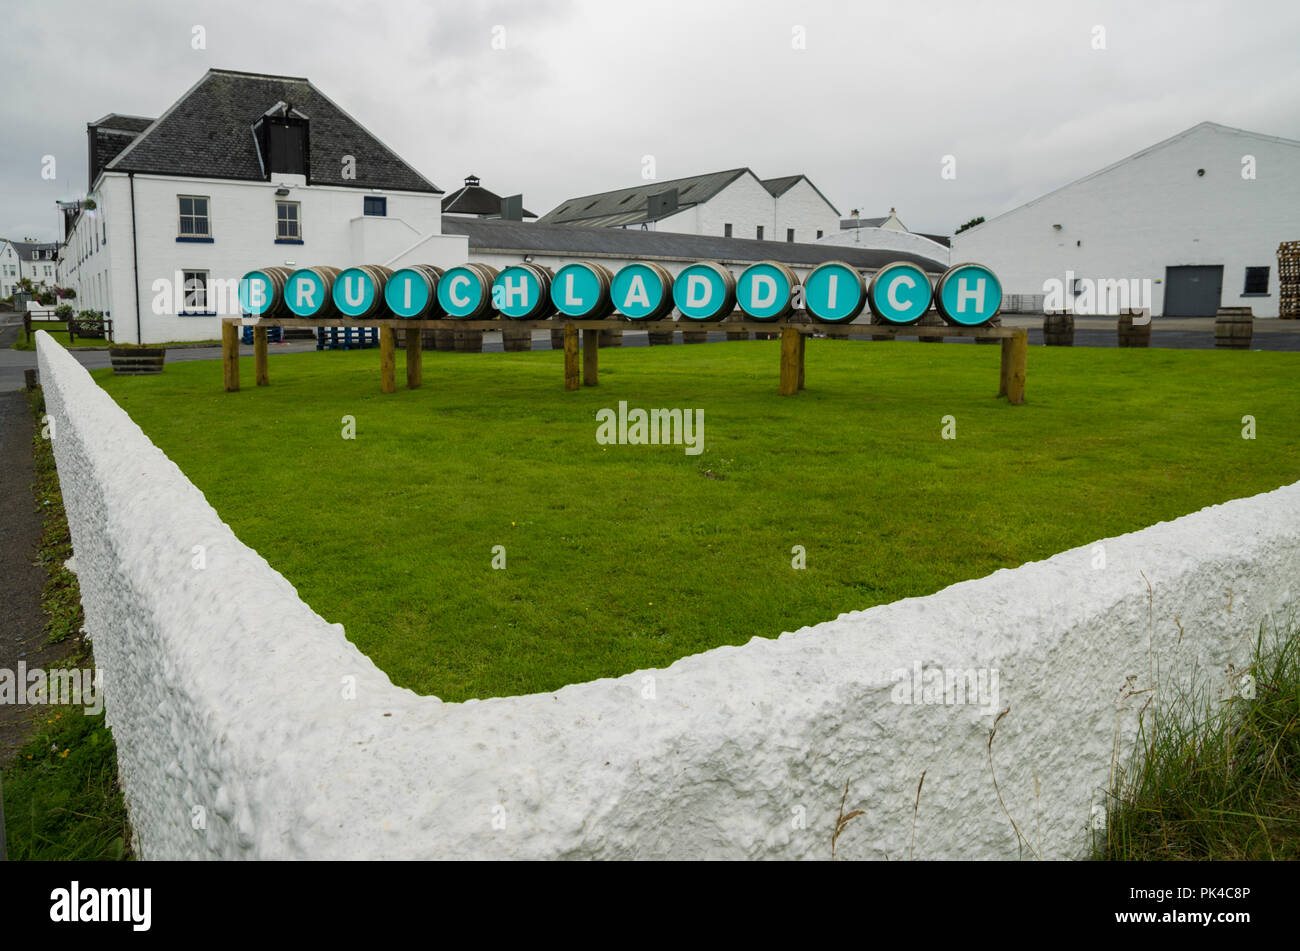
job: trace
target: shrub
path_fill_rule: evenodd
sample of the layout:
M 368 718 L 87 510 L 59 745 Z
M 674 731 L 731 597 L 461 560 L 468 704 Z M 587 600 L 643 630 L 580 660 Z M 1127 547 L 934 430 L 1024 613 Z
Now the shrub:
M 55 309 L 55 316 L 66 321 L 68 319 L 73 315 L 74 311 L 72 306 L 68 304 L 60 304 Z
M 104 335 L 103 315 L 98 311 L 88 309 L 78 312 L 75 319 L 70 323 L 77 337 L 81 337 L 102 339 Z

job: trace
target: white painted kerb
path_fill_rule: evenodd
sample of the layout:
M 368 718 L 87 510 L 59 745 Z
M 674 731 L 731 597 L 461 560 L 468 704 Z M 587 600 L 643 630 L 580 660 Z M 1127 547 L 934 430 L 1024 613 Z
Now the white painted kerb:
M 1044 857 L 1077 857 L 1086 852 L 1089 811 L 1107 780 L 1117 728 L 1126 752 L 1139 697 L 1116 706 L 1128 676 L 1144 688 L 1153 665 L 1170 684 L 1198 668 L 1220 688 L 1226 667 L 1249 660 L 1249 636 L 1264 618 L 1294 613 L 1300 565 L 1300 483 L 1105 541 L 1107 568 L 1094 570 L 1091 547 L 782 635 L 689 657 L 663 669 L 567 687 L 554 693 L 449 705 L 396 687 L 257 554 L 238 540 L 197 490 L 59 344 L 39 333 L 39 361 L 89 629 L 104 678 L 123 785 L 142 858 L 550 858 L 555 857 L 826 858 L 845 780 L 852 779 L 848 805 L 867 810 L 840 836 L 838 857 L 900 859 L 908 854 L 917 781 L 926 772 L 913 848 L 916 858 L 1013 858 L 1023 853 L 992 787 L 986 744 L 993 717 L 978 706 L 903 705 L 891 701 L 894 670 L 920 664 L 998 669 L 1001 707 L 1010 707 L 994 742 L 994 761 L 1006 808 Z M 356 700 L 342 699 L 347 677 L 356 677 Z M 192 567 L 196 545 L 205 547 L 206 569 Z

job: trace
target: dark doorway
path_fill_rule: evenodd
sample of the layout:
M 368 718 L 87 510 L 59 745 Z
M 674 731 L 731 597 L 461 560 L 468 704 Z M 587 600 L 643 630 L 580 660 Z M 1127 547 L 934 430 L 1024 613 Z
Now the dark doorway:
M 1223 278 L 1223 265 L 1210 266 L 1175 266 L 1166 268 L 1164 304 L 1163 316 L 1190 317 L 1214 317 L 1220 307 Z

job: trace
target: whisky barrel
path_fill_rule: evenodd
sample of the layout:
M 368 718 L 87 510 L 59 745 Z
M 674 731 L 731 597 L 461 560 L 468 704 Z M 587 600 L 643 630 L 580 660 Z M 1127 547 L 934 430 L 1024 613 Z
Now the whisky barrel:
M 999 312 L 1002 298 L 1002 288 L 999 280 L 990 269 L 982 265 L 970 263 L 963 263 L 951 266 L 937 281 L 934 291 L 934 305 L 942 320 L 949 324 L 957 326 L 984 326 Z
M 937 310 L 930 310 L 917 321 L 915 323 L 916 326 L 927 327 L 940 327 L 945 326 L 945 321 Z M 945 339 L 943 336 L 919 336 L 918 341 L 926 343 L 943 343 Z
M 286 282 L 284 294 L 287 308 L 296 317 L 314 317 L 324 319 L 335 319 L 343 316 L 334 303 L 332 289 L 335 281 L 341 272 L 339 268 L 327 266 L 316 266 L 294 270 Z
M 166 348 L 115 348 L 110 346 L 110 361 L 115 375 L 151 375 L 163 372 L 165 361 Z
M 447 269 L 439 280 L 437 294 L 439 304 L 449 319 L 494 319 L 496 315 L 492 308 L 492 288 L 498 273 L 496 268 L 481 263 L 468 263 Z
M 623 331 L 620 329 L 600 329 L 598 333 L 598 348 L 617 347 L 623 346 Z
M 652 330 L 648 332 L 648 345 L 652 346 L 673 345 L 675 341 L 675 332 L 672 328 L 665 330 Z
M 250 316 L 273 318 L 292 317 L 292 313 L 287 307 L 285 295 L 285 286 L 293 271 L 288 267 L 272 266 L 247 272 L 241 279 L 238 288 L 238 295 L 241 312 Z
M 1045 313 L 1042 327 L 1043 341 L 1045 346 L 1072 346 L 1074 342 L 1075 321 L 1072 311 L 1064 310 Z
M 384 289 L 384 302 L 395 317 L 408 319 L 438 319 L 445 316 L 437 301 L 436 288 L 444 269 L 430 265 L 419 264 L 395 270 L 388 279 Z
M 723 265 L 710 261 L 704 261 L 689 265 L 680 271 L 673 282 L 673 300 L 685 320 L 700 323 L 718 322 L 731 314 L 736 305 L 736 279 L 734 274 Z
M 646 262 L 636 262 L 625 266 L 616 273 L 611 283 L 611 298 L 617 312 L 633 320 L 659 320 L 668 318 L 674 307 L 672 277 L 666 269 L 657 264 Z
M 1242 349 L 1250 349 L 1253 333 L 1253 310 L 1249 307 L 1220 307 L 1217 312 L 1214 327 L 1215 347 Z
M 736 280 L 736 302 L 742 313 L 741 320 L 746 317 L 758 321 L 775 321 L 788 316 L 794 311 L 794 292 L 799 283 L 796 273 L 784 264 L 774 261 L 761 261 L 746 268 Z
M 345 269 L 338 274 L 333 283 L 332 294 L 335 306 L 341 314 L 347 317 L 361 319 L 372 317 L 388 316 L 385 312 L 384 292 L 387 281 L 394 271 L 382 265 L 359 265 Z
M 612 295 L 613 272 L 602 265 L 590 262 L 577 262 L 565 265 L 556 272 L 550 286 L 550 297 L 556 311 L 566 317 L 578 319 L 605 319 L 615 311 Z
M 815 267 L 807 276 L 803 285 L 805 311 L 820 323 L 851 323 L 866 307 L 866 296 L 862 276 L 853 266 L 841 261 L 829 261 Z
M 516 320 L 539 320 L 548 318 L 556 310 L 551 298 L 552 271 L 542 266 L 527 262 L 506 266 L 495 275 L 492 286 L 492 307 L 503 317 Z
M 894 262 L 883 267 L 874 274 L 868 286 L 866 296 L 867 303 L 875 320 L 883 324 L 910 325 L 921 319 L 931 307 L 933 292 L 928 274 L 918 265 L 907 262 Z
M 690 326 L 693 322 L 688 320 L 682 322 L 688 328 L 681 331 L 683 344 L 698 344 L 707 342 L 708 333 L 707 329 L 698 329 Z
M 1151 326 L 1149 317 L 1143 310 L 1136 313 L 1130 312 L 1119 314 L 1117 326 L 1117 346 L 1122 347 L 1149 347 L 1151 335 Z
M 982 344 L 986 345 L 993 344 L 1001 344 L 1001 338 L 993 337 L 976 337 L 974 341 L 977 344 Z M 988 328 L 998 328 L 1002 326 L 1002 320 L 1000 316 L 995 315 L 984 326 Z
M 482 343 L 484 331 L 458 328 L 453 331 L 454 337 L 454 351 L 459 352 L 469 352 L 478 353 L 482 352 Z
M 751 333 L 745 330 L 735 330 L 727 329 L 725 338 L 729 341 L 748 341 L 751 337 Z M 741 323 L 750 317 L 743 310 L 739 308 L 724 321 L 724 324 Z M 738 278 L 738 287 L 740 282 Z
M 440 329 L 432 331 L 434 343 L 433 349 L 437 351 L 450 352 L 455 350 L 455 330 L 447 330 Z
M 509 321 L 505 321 L 502 326 L 502 333 L 503 351 L 508 352 L 532 351 L 532 330 L 527 327 L 522 327 L 515 325 Z

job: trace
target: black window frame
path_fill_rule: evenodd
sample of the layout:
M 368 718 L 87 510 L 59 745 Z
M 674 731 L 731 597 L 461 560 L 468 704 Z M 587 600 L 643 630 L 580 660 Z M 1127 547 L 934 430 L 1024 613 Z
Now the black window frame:
M 1246 266 L 1244 275 L 1243 296 L 1268 296 L 1269 281 L 1271 274 L 1271 266 Z M 1257 289 L 1252 290 L 1252 282 Z M 1262 271 L 1262 281 L 1259 280 Z
M 733 237 L 733 225 L 730 223 L 724 223 L 724 237 L 730 238 Z
M 387 196 L 368 195 L 363 197 L 363 216 L 380 217 L 387 217 Z M 380 210 L 372 211 L 376 206 Z
M 759 224 L 756 228 L 756 240 L 764 240 L 764 226 Z

